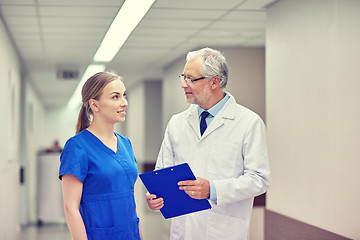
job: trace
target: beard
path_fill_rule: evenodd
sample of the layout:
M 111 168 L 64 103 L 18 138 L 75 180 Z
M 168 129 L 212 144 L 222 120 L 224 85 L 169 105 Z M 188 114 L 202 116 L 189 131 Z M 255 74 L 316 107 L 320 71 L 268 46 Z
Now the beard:
M 192 94 L 192 97 L 189 97 L 185 96 L 185 100 L 189 103 L 192 104 L 196 104 L 200 106 L 202 106 L 206 105 L 211 98 L 211 92 L 209 88 L 204 88 L 202 91 L 197 94 L 196 95 Z

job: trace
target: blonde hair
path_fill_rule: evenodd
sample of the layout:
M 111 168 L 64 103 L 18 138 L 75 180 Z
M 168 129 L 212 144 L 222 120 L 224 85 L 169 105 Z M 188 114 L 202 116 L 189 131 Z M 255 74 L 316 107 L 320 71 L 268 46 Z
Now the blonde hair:
M 78 117 L 76 128 L 76 134 L 80 132 L 90 126 L 91 120 L 91 116 L 93 113 L 91 109 L 89 104 L 89 100 L 93 99 L 98 100 L 100 97 L 105 86 L 109 83 L 113 81 L 118 79 L 122 81 L 121 77 L 113 73 L 107 72 L 99 72 L 90 77 L 85 83 L 82 88 L 82 105 Z

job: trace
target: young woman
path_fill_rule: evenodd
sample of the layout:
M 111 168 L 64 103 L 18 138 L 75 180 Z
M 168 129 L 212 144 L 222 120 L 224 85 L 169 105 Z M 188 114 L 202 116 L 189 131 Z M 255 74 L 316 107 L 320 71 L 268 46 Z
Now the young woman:
M 127 104 L 125 87 L 120 77 L 114 74 L 106 72 L 101 72 L 94 75 L 87 80 L 82 89 L 82 107 L 79 114 L 76 130 L 76 135 L 69 139 L 66 143 L 60 158 L 61 162 L 59 173 L 59 177 L 62 181 L 63 190 L 64 208 L 67 221 L 73 240 L 79 240 L 142 239 L 136 208 L 134 196 L 134 185 L 138 175 L 138 170 L 130 140 L 114 132 L 114 124 L 125 121 Z

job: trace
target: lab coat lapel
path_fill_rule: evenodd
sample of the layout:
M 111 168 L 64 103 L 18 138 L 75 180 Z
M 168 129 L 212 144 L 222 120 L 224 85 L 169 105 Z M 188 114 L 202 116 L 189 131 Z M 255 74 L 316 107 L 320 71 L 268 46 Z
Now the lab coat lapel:
M 223 120 L 222 116 L 219 116 L 220 112 L 215 116 L 215 117 L 207 128 L 202 137 L 203 138 L 204 138 L 208 135 L 210 134 L 218 128 L 222 126 L 224 123 L 224 118 Z
M 230 98 L 224 106 L 220 111 L 215 117 L 207 128 L 202 137 L 203 138 L 204 138 L 213 132 L 224 124 L 225 124 L 225 119 L 235 119 L 235 112 L 236 102 L 234 98 L 228 93 L 230 96 Z
M 200 124 L 199 120 L 198 115 L 197 105 L 192 104 L 187 111 L 188 111 L 188 122 L 195 134 L 198 138 L 201 138 L 200 129 Z
M 229 93 L 226 94 L 229 94 L 230 98 L 224 106 L 222 110 L 217 114 L 208 127 L 202 136 L 201 137 L 200 130 L 200 125 L 198 113 L 198 105 L 193 104 L 189 107 L 187 111 L 188 117 L 188 122 L 195 134 L 199 139 L 203 139 L 212 132 L 219 128 L 220 127 L 225 123 L 225 119 L 230 119 L 234 120 L 235 118 L 235 114 L 236 102 L 233 96 Z

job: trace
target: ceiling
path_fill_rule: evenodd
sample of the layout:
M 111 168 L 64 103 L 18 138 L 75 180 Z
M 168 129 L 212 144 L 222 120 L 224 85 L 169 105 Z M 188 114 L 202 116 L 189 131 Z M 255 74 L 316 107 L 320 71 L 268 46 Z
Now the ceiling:
M 72 94 L 85 68 L 90 64 L 109 26 L 124 2 L 123 0 L 0 0 L 0 16 L 19 55 L 26 73 L 40 99 L 48 110 L 65 106 Z M 139 81 L 161 78 L 162 70 L 166 65 L 183 56 L 190 50 L 202 47 L 255 46 L 265 46 L 266 7 L 276 0 L 165 0 L 156 0 L 152 7 L 111 62 L 107 64 L 107 70 L 114 71 L 123 76 L 128 89 Z M 66 70 L 79 71 L 79 77 L 69 80 L 65 80 L 57 75 L 58 70 Z

